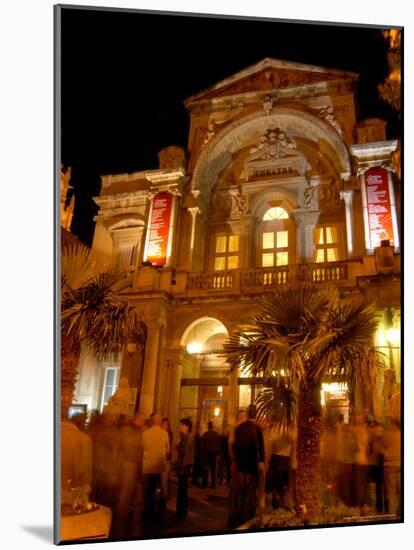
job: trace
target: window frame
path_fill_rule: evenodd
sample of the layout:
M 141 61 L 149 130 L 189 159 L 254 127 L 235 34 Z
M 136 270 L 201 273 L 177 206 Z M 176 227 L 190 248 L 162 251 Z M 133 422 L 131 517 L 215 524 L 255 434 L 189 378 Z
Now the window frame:
M 313 262 L 317 264 L 324 263 L 333 263 L 337 261 L 342 261 L 344 258 L 344 248 L 345 244 L 344 235 L 344 228 L 342 222 L 327 222 L 325 223 L 318 223 L 314 229 L 313 242 L 314 247 Z M 332 243 L 326 243 L 326 230 L 329 228 L 335 228 L 337 235 L 337 241 Z M 335 260 L 327 260 L 327 253 L 328 249 L 334 249 L 336 248 L 338 252 L 338 258 Z M 317 231 L 321 229 L 323 230 L 324 240 L 324 244 L 317 244 Z M 317 262 L 318 250 L 323 250 L 324 254 L 324 258 L 322 262 Z
M 291 219 L 289 212 L 284 205 L 278 204 L 268 204 L 268 206 L 261 216 L 258 227 L 256 243 L 256 265 L 261 268 L 265 269 L 285 267 L 293 263 L 296 256 L 296 236 L 295 225 Z M 267 213 L 271 208 L 281 208 L 286 212 L 287 218 L 272 220 L 265 220 L 263 219 Z M 277 247 L 277 233 L 286 231 L 288 239 L 287 246 L 283 247 Z M 273 240 L 274 244 L 273 248 L 263 248 L 263 235 L 266 233 L 273 233 Z M 263 254 L 273 254 L 273 266 L 263 266 Z M 287 252 L 287 263 L 283 264 L 277 265 L 277 254 Z
M 213 244 L 214 248 L 213 261 L 213 271 L 225 271 L 239 269 L 240 267 L 240 235 L 236 233 L 216 232 L 214 235 Z M 217 242 L 220 237 L 226 237 L 225 246 L 225 252 L 217 252 Z M 237 237 L 238 249 L 237 251 L 229 251 L 230 241 L 230 237 Z M 224 258 L 224 262 L 225 266 L 224 269 L 216 269 L 216 260 L 219 258 Z M 237 257 L 237 267 L 228 267 L 229 259 L 231 257 Z

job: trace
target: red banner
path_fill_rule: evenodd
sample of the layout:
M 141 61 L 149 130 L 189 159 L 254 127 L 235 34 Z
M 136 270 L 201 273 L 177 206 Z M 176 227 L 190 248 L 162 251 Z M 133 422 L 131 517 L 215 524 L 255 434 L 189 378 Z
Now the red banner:
M 169 193 L 159 193 L 154 197 L 150 223 L 150 229 L 147 252 L 147 261 L 157 265 L 165 265 L 167 258 L 167 248 L 169 236 L 169 229 L 172 209 L 173 195 Z
M 364 173 L 367 205 L 368 221 L 370 239 L 372 248 L 381 246 L 381 240 L 389 240 L 391 245 L 394 245 L 394 236 L 392 220 L 390 194 L 388 172 L 386 169 L 369 169 Z

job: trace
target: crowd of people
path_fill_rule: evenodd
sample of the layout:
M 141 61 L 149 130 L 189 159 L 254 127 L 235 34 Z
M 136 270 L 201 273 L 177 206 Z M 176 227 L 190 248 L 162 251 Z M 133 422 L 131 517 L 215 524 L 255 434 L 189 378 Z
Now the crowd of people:
M 345 423 L 343 414 L 335 418 L 328 418 L 323 432 L 321 444 L 321 454 L 323 470 L 323 478 L 328 492 L 334 502 L 339 500 L 349 506 L 358 507 L 364 512 L 371 510 L 380 514 L 384 513 L 399 514 L 400 498 L 400 486 L 401 466 L 400 462 L 401 434 L 399 421 L 393 417 L 387 420 L 386 426 L 376 420 L 370 415 L 354 415 L 350 423 Z
M 111 537 L 138 537 L 144 535 L 145 526 L 162 523 L 167 504 L 174 508 L 177 522 L 186 518 L 189 510 L 188 488 L 190 483 L 201 489 L 228 485 L 229 527 L 236 527 L 255 517 L 258 508 L 266 508 L 266 497 L 273 508 L 294 509 L 295 499 L 296 467 L 296 429 L 277 429 L 262 425 L 254 419 L 254 409 L 239 411 L 236 425 L 232 431 L 225 426 L 220 433 L 210 421 L 205 431 L 200 423 L 194 428 L 190 419 L 184 417 L 179 424 L 179 435 L 175 439 L 168 419 L 154 412 L 149 419 L 139 412 L 129 421 L 122 415 L 117 419 L 108 414 L 93 413 L 87 423 L 79 416 L 62 422 L 62 485 L 69 479 L 74 485 L 91 484 L 90 500 L 110 508 L 113 516 Z M 355 415 L 348 425 L 340 414 L 335 420 L 329 417 L 321 437 L 322 491 L 330 504 L 340 501 L 349 506 L 357 506 L 363 511 L 374 508 L 378 512 L 398 513 L 400 498 L 400 429 L 397 420 L 391 420 L 386 427 L 370 418 Z M 175 507 L 171 503 L 173 479 L 176 483 Z

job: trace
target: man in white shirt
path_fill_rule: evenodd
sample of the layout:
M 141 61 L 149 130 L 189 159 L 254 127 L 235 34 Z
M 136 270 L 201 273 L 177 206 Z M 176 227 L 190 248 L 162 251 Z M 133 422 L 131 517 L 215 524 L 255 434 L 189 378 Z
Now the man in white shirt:
M 156 512 L 161 512 L 164 505 L 161 493 L 161 483 L 160 474 L 166 469 L 166 459 L 170 449 L 168 433 L 161 428 L 161 417 L 158 413 L 151 414 L 151 427 L 144 431 L 142 435 L 142 447 L 143 453 L 142 476 L 144 495 L 144 513 L 147 519 L 153 517 Z M 156 492 L 158 497 L 156 499 Z

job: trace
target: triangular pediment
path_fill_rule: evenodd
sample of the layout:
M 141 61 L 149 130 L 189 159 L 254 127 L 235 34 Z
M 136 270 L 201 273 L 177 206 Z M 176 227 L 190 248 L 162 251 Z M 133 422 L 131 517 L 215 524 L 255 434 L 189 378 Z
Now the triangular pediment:
M 322 82 L 344 80 L 356 80 L 359 76 L 355 73 L 315 66 L 267 58 L 221 81 L 207 89 L 187 99 L 186 104 L 212 99 L 228 97 L 235 95 L 284 89 L 315 85 Z

